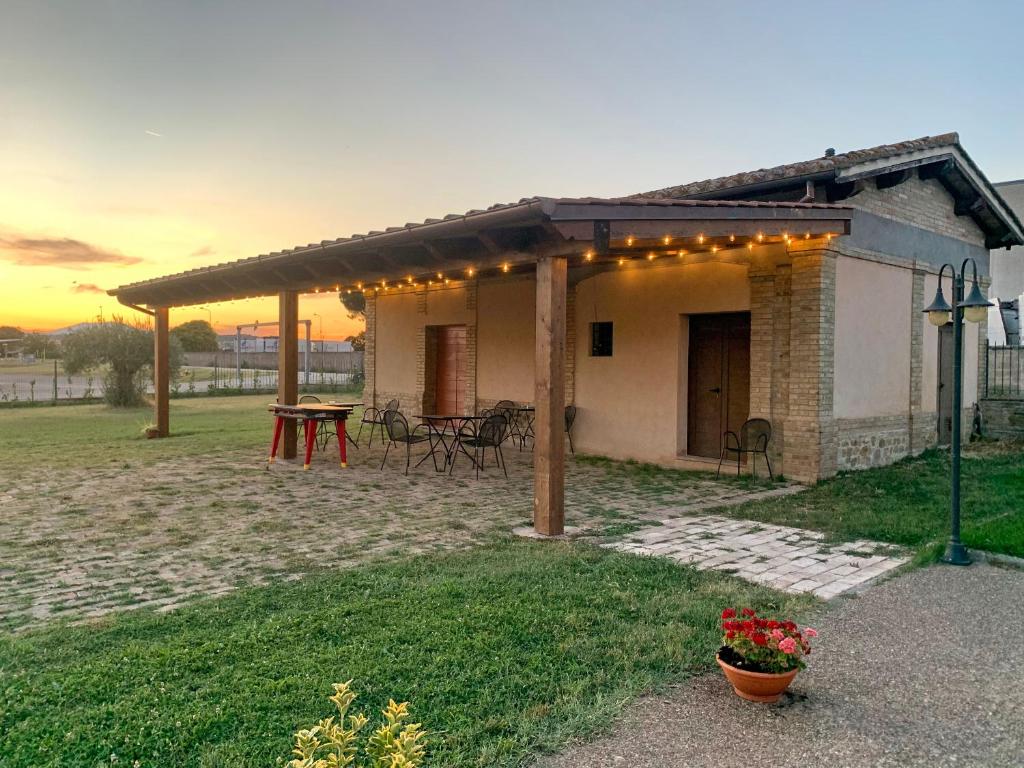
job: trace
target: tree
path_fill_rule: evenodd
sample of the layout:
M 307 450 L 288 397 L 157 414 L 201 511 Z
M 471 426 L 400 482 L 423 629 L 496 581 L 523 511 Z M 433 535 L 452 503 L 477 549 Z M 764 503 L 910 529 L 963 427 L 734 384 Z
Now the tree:
M 347 311 L 350 319 L 365 320 L 365 313 L 366 303 L 364 294 L 360 291 L 350 292 L 339 292 L 339 299 Z
M 0 328 L 0 339 L 10 340 L 13 339 L 22 339 L 26 334 L 19 328 L 7 325 L 2 325 Z
M 146 387 L 152 373 L 154 346 L 152 329 L 141 325 L 129 325 L 116 315 L 111 321 L 99 323 L 68 334 L 63 343 L 65 369 L 70 375 L 94 368 L 101 368 L 103 372 L 105 400 L 116 407 L 133 407 L 145 402 Z M 170 369 L 173 375 L 180 366 L 182 355 L 181 343 L 174 337 L 170 343 Z
M 27 333 L 22 340 L 22 351 L 26 354 L 33 355 L 37 358 L 43 359 L 59 357 L 60 346 L 59 343 L 47 335 L 42 333 Z
M 185 352 L 218 352 L 218 336 L 210 323 L 205 320 L 191 320 L 176 327 L 169 332 L 173 337 L 177 338 Z
M 354 351 L 365 351 L 365 346 L 366 340 L 365 335 L 365 329 L 357 334 L 348 336 L 345 340 L 351 343 Z

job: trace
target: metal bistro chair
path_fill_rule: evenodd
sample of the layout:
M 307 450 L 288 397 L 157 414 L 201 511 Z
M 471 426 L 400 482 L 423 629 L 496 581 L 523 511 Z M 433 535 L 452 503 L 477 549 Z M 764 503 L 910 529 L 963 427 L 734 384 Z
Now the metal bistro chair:
M 736 453 L 737 477 L 740 473 L 741 459 L 744 454 L 750 454 L 752 475 L 756 477 L 756 454 L 763 455 L 769 472 L 770 479 L 774 479 L 767 450 L 771 439 L 772 427 L 768 420 L 760 418 L 753 418 L 744 422 L 740 429 L 738 434 L 732 431 L 727 431 L 724 436 L 725 441 L 716 477 L 720 477 L 721 468 L 727 454 Z
M 371 406 L 365 408 L 360 423 L 360 427 L 356 439 L 357 445 L 364 425 L 369 424 L 370 430 L 367 445 L 368 448 L 372 443 L 372 436 L 375 429 L 379 426 L 380 428 L 382 444 L 385 444 L 385 432 L 384 415 L 388 410 L 397 411 L 399 407 L 399 399 L 391 399 L 383 410 Z
M 411 445 L 430 441 L 429 428 L 426 424 L 417 425 L 414 429 L 410 429 L 407 419 L 399 411 L 386 409 L 383 416 L 384 426 L 389 439 L 380 469 L 383 471 L 391 445 L 402 443 L 406 444 L 406 459 L 405 474 L 407 475 L 411 460 Z M 435 470 L 439 471 L 434 451 L 432 450 L 422 457 L 415 467 L 417 467 L 430 457 L 434 457 Z M 422 428 L 425 432 L 419 432 Z
M 505 432 L 503 439 L 511 438 L 514 444 L 518 439 L 521 450 L 522 443 L 522 435 L 519 425 L 519 413 L 518 406 L 514 401 L 508 400 L 501 400 L 496 403 L 493 409 L 490 409 L 490 413 L 503 415 L 507 423 Z
M 318 451 L 323 451 L 327 443 L 331 436 L 336 436 L 335 430 L 328 426 L 327 420 L 318 419 L 316 428 L 315 443 Z M 308 403 L 322 403 L 321 399 L 314 395 L 304 395 L 299 398 L 299 404 Z M 305 419 L 302 421 L 303 437 L 305 437 Z
M 572 429 L 576 416 L 576 412 L 577 410 L 575 405 L 569 405 L 565 407 L 565 432 L 568 437 L 570 446 L 571 453 L 574 455 L 574 448 L 572 438 Z
M 466 427 L 460 430 L 458 441 L 461 446 L 473 448 L 472 458 L 475 465 L 476 478 L 479 479 L 479 474 L 488 448 L 493 448 L 496 463 L 503 469 L 506 479 L 508 478 L 507 468 L 501 447 L 502 442 L 507 438 L 508 421 L 505 415 L 501 413 L 493 413 L 480 422 L 479 428 L 472 430 Z M 453 452 L 449 475 L 453 472 L 457 451 Z

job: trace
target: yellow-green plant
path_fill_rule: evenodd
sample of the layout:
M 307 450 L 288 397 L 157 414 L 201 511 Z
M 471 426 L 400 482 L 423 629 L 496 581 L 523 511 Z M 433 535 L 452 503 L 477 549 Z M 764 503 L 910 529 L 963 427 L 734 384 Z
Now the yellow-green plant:
M 424 734 L 419 723 L 406 723 L 410 716 L 407 701 L 397 705 L 392 699 L 383 711 L 384 722 L 370 734 L 363 749 L 359 750 L 359 732 L 367 725 L 368 719 L 364 714 L 349 714 L 349 710 L 357 695 L 350 689 L 351 681 L 334 685 L 334 695 L 329 699 L 337 708 L 339 714 L 321 720 L 311 728 L 298 731 L 295 735 L 295 746 L 292 753 L 298 756 L 288 763 L 288 768 L 341 768 L 348 765 L 354 768 L 418 768 L 422 763 L 425 745 Z M 366 759 L 357 762 L 361 752 Z

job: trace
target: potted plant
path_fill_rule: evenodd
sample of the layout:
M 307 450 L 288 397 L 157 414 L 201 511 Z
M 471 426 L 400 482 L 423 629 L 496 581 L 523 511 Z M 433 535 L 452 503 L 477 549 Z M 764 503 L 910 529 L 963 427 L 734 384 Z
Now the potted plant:
M 807 627 L 802 630 L 792 621 L 761 618 L 750 608 L 743 608 L 738 614 L 734 608 L 727 608 L 722 613 L 723 644 L 717 655 L 717 661 L 737 695 L 749 701 L 769 703 L 777 702 L 800 670 L 805 667 L 804 657 L 811 653 L 809 639 L 818 636 L 814 629 Z

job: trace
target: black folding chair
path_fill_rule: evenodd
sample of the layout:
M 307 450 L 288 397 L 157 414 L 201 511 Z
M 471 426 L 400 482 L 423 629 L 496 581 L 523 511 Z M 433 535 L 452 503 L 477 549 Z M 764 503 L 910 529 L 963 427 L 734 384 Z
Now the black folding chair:
M 507 469 L 502 450 L 501 445 L 507 436 L 508 424 L 506 416 L 501 413 L 493 413 L 481 421 L 475 430 L 468 426 L 469 422 L 459 430 L 458 442 L 463 448 L 468 447 L 474 449 L 471 458 L 474 462 L 477 480 L 488 448 L 493 448 L 496 463 L 503 469 L 506 479 L 508 478 Z M 458 451 L 454 451 L 449 471 L 450 475 L 453 470 Z
M 317 423 L 315 439 L 315 444 L 318 451 L 324 450 L 330 437 L 336 434 L 334 429 L 328 426 L 328 421 L 318 418 Z M 299 398 L 299 404 L 308 403 L 316 403 L 318 404 L 322 402 L 318 396 L 306 394 Z M 303 437 L 305 437 L 306 422 L 302 419 Z
M 389 439 L 380 469 L 383 471 L 391 445 L 402 443 L 406 445 L 406 459 L 405 474 L 407 475 L 411 460 L 411 445 L 430 441 L 429 426 L 425 424 L 418 425 L 414 429 L 410 429 L 407 419 L 398 410 L 385 410 L 383 417 L 385 430 Z M 435 471 L 442 471 L 438 468 L 433 446 L 430 452 L 423 456 L 417 464 L 416 468 L 430 457 L 434 457 Z M 420 433 L 421 429 L 426 431 Z
M 365 407 L 360 423 L 360 428 L 356 438 L 357 445 L 364 425 L 369 424 L 370 430 L 367 445 L 368 448 L 372 443 L 372 436 L 375 429 L 380 426 L 382 444 L 386 443 L 385 438 L 384 413 L 389 410 L 397 411 L 399 407 L 399 401 L 396 399 L 391 399 L 383 410 L 372 407 Z
M 571 431 L 576 417 L 577 410 L 575 405 L 569 405 L 565 407 L 565 432 L 568 437 L 570 446 L 571 453 L 574 455 L 574 449 Z
M 504 437 L 511 438 L 514 444 L 519 439 L 521 449 L 522 443 L 522 434 L 519 427 L 519 413 L 517 404 L 513 401 L 509 400 L 502 400 L 497 402 L 493 409 L 490 410 L 490 413 L 503 415 L 506 419 L 507 424 Z
M 768 453 L 768 446 L 771 438 L 772 428 L 768 420 L 760 418 L 753 418 L 744 422 L 740 429 L 738 434 L 732 431 L 727 431 L 724 436 L 725 441 L 716 477 L 720 477 L 721 468 L 727 454 L 736 454 L 737 477 L 740 475 L 741 461 L 743 455 L 751 455 L 751 472 L 756 478 L 756 455 L 763 455 L 769 472 L 770 479 L 774 479 Z

